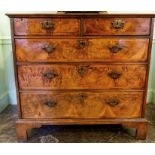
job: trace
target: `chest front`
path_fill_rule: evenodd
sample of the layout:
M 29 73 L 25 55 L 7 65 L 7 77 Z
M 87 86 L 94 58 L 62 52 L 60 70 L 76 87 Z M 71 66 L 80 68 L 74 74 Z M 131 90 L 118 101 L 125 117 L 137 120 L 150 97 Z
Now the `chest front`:
M 42 15 L 38 16 L 34 15 L 11 15 L 11 21 L 14 61 L 16 82 L 18 102 L 19 119 L 17 122 L 17 135 L 20 140 L 26 140 L 26 130 L 29 128 L 39 127 L 43 125 L 51 125 L 56 124 L 60 125 L 67 124 L 120 124 L 137 128 L 137 138 L 145 140 L 147 123 L 144 117 L 146 100 L 148 77 L 152 39 L 153 24 L 153 20 L 151 16 L 122 15 L 86 15 L 82 14 L 70 15 L 60 14 L 58 15 Z M 142 126 L 145 130 L 140 130 Z M 20 129 L 26 129 L 23 131 Z

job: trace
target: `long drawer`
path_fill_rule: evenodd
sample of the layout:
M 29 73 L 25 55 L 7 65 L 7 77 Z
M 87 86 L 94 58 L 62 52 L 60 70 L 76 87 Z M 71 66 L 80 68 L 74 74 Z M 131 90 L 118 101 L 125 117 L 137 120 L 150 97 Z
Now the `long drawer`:
M 148 57 L 148 49 L 149 39 L 135 39 L 113 38 L 105 39 L 70 39 L 64 38 L 66 39 L 62 39 L 58 38 L 60 39 L 17 39 L 15 40 L 16 48 L 16 53 L 17 61 L 22 62 L 66 62 L 70 61 L 75 62 L 98 61 L 110 62 L 111 61 L 126 62 L 130 61 L 134 62 L 139 61 L 146 61 Z
M 150 22 L 151 22 L 150 18 L 92 18 L 86 18 L 84 21 L 84 35 L 149 35 L 150 33 Z
M 38 35 L 36 36 L 47 35 L 49 36 L 54 35 L 80 35 L 80 19 L 72 18 L 14 18 L 14 34 L 17 35 Z
M 129 65 L 125 64 L 119 65 L 113 64 L 115 65 L 95 64 L 91 63 L 93 64 L 62 64 L 40 65 L 34 65 L 36 64 L 28 65 L 22 65 L 18 66 L 18 75 L 19 85 L 20 89 L 98 89 L 121 88 L 125 88 L 123 89 L 134 88 L 139 89 L 144 88 L 145 84 L 146 74 L 146 65 L 136 64 L 138 65 Z
M 86 91 L 88 92 L 51 92 L 53 93 L 46 92 L 42 93 L 30 92 L 29 93 L 25 92 L 20 94 L 21 102 L 22 118 L 133 118 L 140 117 L 141 115 L 141 109 L 143 102 L 143 92 L 90 92 Z

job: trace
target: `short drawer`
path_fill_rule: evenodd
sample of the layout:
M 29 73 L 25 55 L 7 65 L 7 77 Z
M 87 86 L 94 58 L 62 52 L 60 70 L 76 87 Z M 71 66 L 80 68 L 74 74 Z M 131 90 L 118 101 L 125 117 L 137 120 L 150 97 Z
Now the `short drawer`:
M 86 18 L 84 21 L 84 34 L 87 35 L 149 35 L 150 33 L 150 22 L 151 22 L 150 18 Z
M 149 39 L 131 39 L 117 38 L 109 39 L 111 38 L 105 39 L 69 39 L 65 38 L 67 39 L 17 39 L 15 40 L 17 61 L 20 62 L 66 62 L 70 61 L 74 62 L 99 61 L 106 61 L 116 61 L 120 62 L 133 61 L 133 62 L 140 61 L 146 61 L 148 57 L 148 49 Z
M 14 31 L 15 35 L 51 35 L 79 35 L 80 33 L 80 20 L 75 18 L 15 18 L 14 21 Z
M 34 65 L 36 64 L 18 66 L 18 76 L 20 89 L 97 89 L 120 88 L 125 88 L 123 89 L 132 88 L 144 88 L 145 84 L 146 69 L 146 65 L 129 65 L 125 64 L 119 65 L 114 64 L 114 65 L 92 64 L 64 64 L 60 63 L 62 64 L 40 65 Z
M 143 92 L 54 92 L 50 93 L 48 92 L 40 93 L 34 92 L 30 92 L 28 93 L 22 93 L 20 94 L 21 104 L 22 118 L 136 118 L 141 117 L 141 112 L 143 101 Z

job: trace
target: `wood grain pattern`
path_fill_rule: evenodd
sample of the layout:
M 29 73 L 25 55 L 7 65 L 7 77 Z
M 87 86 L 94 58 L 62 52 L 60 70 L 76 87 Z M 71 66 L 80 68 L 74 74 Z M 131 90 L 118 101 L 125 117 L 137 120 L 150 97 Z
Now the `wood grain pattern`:
M 150 22 L 151 22 L 150 18 L 119 18 L 115 17 L 117 18 L 98 18 L 94 19 L 90 18 L 86 18 L 84 21 L 84 34 L 87 35 L 149 35 L 150 33 Z M 124 23 L 124 27 L 120 29 L 117 29 L 113 28 L 111 23 L 116 19 L 119 19 L 123 21 Z
M 141 116 L 141 107 L 143 100 L 143 92 L 104 92 L 100 93 L 96 92 L 62 92 L 56 93 L 52 92 L 48 93 L 44 92 L 46 93 L 21 93 L 20 98 L 21 96 L 22 117 L 25 118 L 136 118 Z M 117 105 L 113 106 L 106 102 L 110 99 L 116 99 L 120 102 Z M 57 104 L 52 107 L 49 106 L 45 103 L 49 102 L 53 102 L 53 100 Z M 86 96 L 82 98 L 81 97 L 81 96 Z
M 64 18 L 66 19 L 60 18 L 15 18 L 14 21 L 14 31 L 15 35 L 49 35 L 79 35 L 80 33 L 80 20 L 75 18 Z M 51 31 L 46 31 L 46 30 L 42 28 L 42 23 L 47 21 L 50 22 L 52 22 L 54 25 L 54 29 Z
M 145 65 L 113 65 L 91 64 L 87 65 L 77 64 L 54 64 L 52 65 L 32 65 L 18 66 L 18 73 L 19 83 L 20 89 L 96 89 L 101 89 L 106 88 L 104 89 L 115 88 L 144 88 L 145 83 L 146 67 Z M 121 74 L 118 78 L 119 79 L 114 79 L 109 76 L 108 74 L 112 72 L 117 72 Z
M 70 61 L 74 62 L 99 61 L 106 61 L 104 62 L 113 61 L 123 62 L 132 61 L 134 62 L 139 61 L 145 61 L 147 60 L 149 39 L 126 39 L 122 38 L 108 39 L 80 39 L 76 38 L 78 39 L 17 39 L 15 40 L 16 48 L 16 53 L 17 61 L 20 62 L 66 62 Z M 44 49 L 42 48 L 46 45 L 50 46 L 48 47 L 53 47 L 54 49 L 48 52 Z M 111 51 L 113 47 L 114 48 L 118 48 L 116 47 L 118 46 L 122 47 L 115 52 Z M 80 47 L 79 43 L 80 41 L 85 43 L 87 44 L 81 47 Z
M 97 14 L 91 13 L 75 14 L 7 14 L 11 19 L 11 25 L 13 48 L 14 63 L 16 80 L 19 114 L 19 118 L 16 122 L 17 137 L 19 141 L 27 141 L 27 130 L 33 128 L 38 128 L 44 125 L 54 125 L 111 124 L 120 124 L 127 127 L 136 128 L 136 135 L 137 139 L 145 139 L 147 131 L 147 122 L 144 116 L 149 68 L 151 48 L 153 33 L 153 22 L 154 14 Z M 46 51 L 41 49 L 43 44 L 46 42 L 57 45 L 48 47 Z M 77 40 L 87 41 L 80 43 L 80 47 L 77 48 Z M 53 51 L 50 53 L 50 48 Z

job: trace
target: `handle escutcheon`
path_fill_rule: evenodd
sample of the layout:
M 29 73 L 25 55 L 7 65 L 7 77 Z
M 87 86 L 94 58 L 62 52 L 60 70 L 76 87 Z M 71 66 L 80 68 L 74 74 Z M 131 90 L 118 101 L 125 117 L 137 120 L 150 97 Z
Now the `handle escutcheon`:
M 51 108 L 56 106 L 57 104 L 57 102 L 55 101 L 46 101 L 44 104 L 49 107 Z
M 88 46 L 88 42 L 85 40 L 78 40 L 77 43 L 77 48 L 81 49 L 87 47 Z
M 54 51 L 55 51 L 56 47 L 56 46 L 49 44 L 44 44 L 42 48 L 45 52 L 50 53 Z
M 90 66 L 81 66 L 77 68 L 77 72 L 82 76 L 83 75 L 88 71 L 89 67 Z
M 123 48 L 123 46 L 119 44 L 118 45 L 110 46 L 109 49 L 111 53 L 116 53 L 120 52 Z
M 57 72 L 54 70 L 50 70 L 48 71 L 44 73 L 43 72 L 43 77 L 46 79 L 52 79 L 58 76 Z
M 120 78 L 121 74 L 122 75 L 120 72 L 112 71 L 108 73 L 108 76 L 113 79 L 116 79 Z
M 46 30 L 54 30 L 55 24 L 51 21 L 44 21 L 40 24 L 42 24 L 42 28 Z
M 87 95 L 85 94 L 81 94 L 79 95 L 79 99 L 82 103 L 87 97 Z
M 106 102 L 107 104 L 111 106 L 115 106 L 119 104 L 119 100 L 117 99 L 108 99 Z
M 111 22 L 112 28 L 117 29 L 123 29 L 124 27 L 125 22 L 120 19 L 115 19 L 115 20 Z

